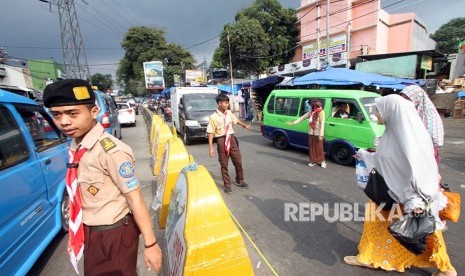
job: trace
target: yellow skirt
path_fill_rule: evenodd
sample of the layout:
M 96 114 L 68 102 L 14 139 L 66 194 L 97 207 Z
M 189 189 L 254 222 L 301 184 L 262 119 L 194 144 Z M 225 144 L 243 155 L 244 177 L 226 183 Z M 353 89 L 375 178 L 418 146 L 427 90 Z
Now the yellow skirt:
M 446 246 L 441 231 L 437 231 L 428 237 L 426 251 L 419 255 L 416 255 L 408 250 L 397 241 L 388 231 L 388 227 L 390 223 L 389 219 L 389 211 L 381 211 L 384 221 L 380 217 L 373 215 L 378 206 L 374 202 L 370 201 L 366 211 L 363 232 L 358 248 L 359 252 L 356 259 L 361 263 L 368 265 L 372 265 L 376 268 L 381 268 L 388 271 L 394 270 L 400 272 L 404 272 L 406 268 L 413 266 L 416 267 L 434 267 L 442 271 L 453 269 L 448 255 L 446 251 Z

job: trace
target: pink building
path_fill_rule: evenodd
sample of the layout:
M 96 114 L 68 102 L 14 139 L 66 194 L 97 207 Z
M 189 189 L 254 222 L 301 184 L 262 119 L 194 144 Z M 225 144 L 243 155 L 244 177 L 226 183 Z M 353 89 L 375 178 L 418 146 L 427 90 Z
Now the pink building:
M 330 41 L 329 52 L 330 56 L 329 65 L 341 67 L 346 66 L 347 60 L 354 59 L 359 55 L 378 54 L 431 50 L 435 48 L 435 41 L 430 38 L 426 27 L 422 20 L 413 13 L 389 14 L 380 7 L 380 0 L 331 0 L 329 12 L 329 33 Z M 291 64 L 284 66 L 290 69 L 280 70 L 276 68 L 269 69 L 279 74 L 288 74 L 294 68 L 292 73 L 298 73 L 315 70 L 318 66 L 316 57 L 319 49 L 321 57 L 326 55 L 326 16 L 327 2 L 320 0 L 301 0 L 301 5 L 298 9 L 297 18 L 300 31 L 300 44 L 296 51 Z M 317 42 L 318 26 L 320 30 L 320 49 Z

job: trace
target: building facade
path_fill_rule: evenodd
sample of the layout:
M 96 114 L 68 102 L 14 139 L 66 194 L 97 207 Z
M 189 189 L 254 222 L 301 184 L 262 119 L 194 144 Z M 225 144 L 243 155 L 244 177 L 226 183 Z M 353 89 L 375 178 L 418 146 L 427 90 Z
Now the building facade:
M 35 90 L 42 91 L 44 90 L 46 85 L 51 82 L 61 78 L 65 78 L 63 65 L 59 64 L 52 59 L 47 59 L 45 60 L 29 60 L 28 63 L 32 80 L 33 86 Z

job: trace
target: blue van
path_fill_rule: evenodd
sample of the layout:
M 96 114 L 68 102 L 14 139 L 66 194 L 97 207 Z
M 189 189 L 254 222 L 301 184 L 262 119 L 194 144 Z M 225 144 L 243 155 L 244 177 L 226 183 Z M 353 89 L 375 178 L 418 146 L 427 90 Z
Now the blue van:
M 68 197 L 65 188 L 65 180 L 68 144 L 44 108 L 33 101 L 22 96 L 0 90 L 0 258 L 0 271 L 2 275 L 25 275 L 60 230 L 68 231 Z
M 122 137 L 121 128 L 120 124 L 118 120 L 118 110 L 116 104 L 114 100 L 111 96 L 100 91 L 94 90 L 96 97 L 96 103 L 100 110 L 98 114 L 97 119 L 102 125 L 107 133 L 112 135 L 120 140 Z

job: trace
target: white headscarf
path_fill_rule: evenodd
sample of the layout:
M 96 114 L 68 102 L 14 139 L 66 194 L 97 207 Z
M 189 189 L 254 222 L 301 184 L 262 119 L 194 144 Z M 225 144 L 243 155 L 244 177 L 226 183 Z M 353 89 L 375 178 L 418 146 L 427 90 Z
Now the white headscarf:
M 433 144 L 427 129 L 425 127 L 412 102 L 407 101 L 397 95 L 389 95 L 375 100 L 378 111 L 381 115 L 385 122 L 386 129 L 378 146 L 375 158 L 375 167 L 384 178 L 391 192 L 397 197 L 397 201 L 403 204 L 406 211 L 410 211 L 416 208 L 424 208 L 424 203 L 421 197 L 411 185 L 415 186 L 424 196 L 429 197 L 434 201 L 439 200 L 440 196 L 438 178 L 438 168 L 434 156 Z M 439 210 L 438 203 L 434 211 L 432 208 L 433 215 L 437 216 Z

